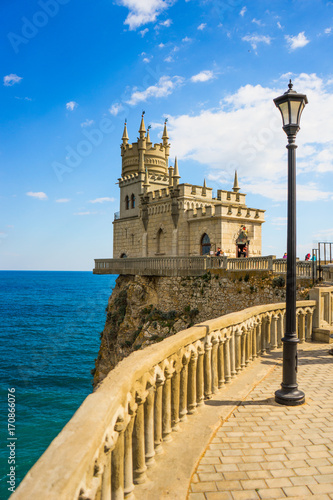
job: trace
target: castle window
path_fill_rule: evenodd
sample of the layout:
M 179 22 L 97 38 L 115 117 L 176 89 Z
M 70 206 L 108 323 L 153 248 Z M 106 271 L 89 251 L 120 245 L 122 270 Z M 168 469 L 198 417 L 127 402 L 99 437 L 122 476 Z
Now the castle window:
M 201 239 L 201 255 L 209 255 L 211 246 L 210 240 L 209 236 L 205 233 L 204 233 Z
M 135 208 L 135 196 L 133 193 L 131 196 L 131 208 Z
M 163 254 L 165 253 L 164 242 L 164 233 L 162 228 L 160 228 L 157 234 L 157 254 Z
M 125 208 L 127 211 L 130 207 L 129 204 L 130 206 L 129 202 L 129 198 L 126 194 L 125 201 Z

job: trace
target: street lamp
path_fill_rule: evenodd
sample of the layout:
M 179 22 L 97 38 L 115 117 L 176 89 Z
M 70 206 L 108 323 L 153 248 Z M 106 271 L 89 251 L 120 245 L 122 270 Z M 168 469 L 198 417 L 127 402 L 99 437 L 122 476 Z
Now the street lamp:
M 274 99 L 274 103 L 279 109 L 281 113 L 283 122 L 283 129 L 288 137 L 288 145 L 286 146 L 288 150 L 288 215 L 287 238 L 287 269 L 286 292 L 286 330 L 283 339 L 283 377 L 281 388 L 275 392 L 275 401 L 280 404 L 295 406 L 305 403 L 305 396 L 303 392 L 298 389 L 297 380 L 297 343 L 299 342 L 296 330 L 296 150 L 297 146 L 295 143 L 296 135 L 300 128 L 300 120 L 303 109 L 308 102 L 307 96 L 303 94 L 298 93 L 292 89 L 293 85 L 290 79 L 288 91 L 281 96 Z

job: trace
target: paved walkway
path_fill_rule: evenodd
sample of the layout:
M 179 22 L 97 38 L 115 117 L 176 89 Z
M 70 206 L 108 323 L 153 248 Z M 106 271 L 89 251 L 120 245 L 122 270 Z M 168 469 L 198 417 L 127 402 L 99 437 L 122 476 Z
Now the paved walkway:
M 328 354 L 329 345 L 306 343 L 299 346 L 299 363 L 298 380 L 299 386 L 306 394 L 306 404 L 296 407 L 289 407 L 276 404 L 272 396 L 281 383 L 281 366 L 275 366 L 268 374 L 248 395 L 217 430 L 204 452 L 190 485 L 188 500 L 236 500 L 302 498 L 333 499 L 333 356 Z

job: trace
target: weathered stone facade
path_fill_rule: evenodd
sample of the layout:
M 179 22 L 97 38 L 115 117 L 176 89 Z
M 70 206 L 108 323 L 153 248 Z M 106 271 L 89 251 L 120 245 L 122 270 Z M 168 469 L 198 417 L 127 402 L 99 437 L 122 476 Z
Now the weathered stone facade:
M 120 211 L 116 215 L 114 222 L 114 239 L 113 257 L 140 257 L 200 255 L 215 251 L 220 247 L 227 257 L 237 257 L 243 249 L 247 256 L 261 256 L 261 227 L 264 220 L 264 210 L 249 208 L 246 204 L 246 195 L 240 191 L 236 172 L 232 191 L 218 190 L 217 196 L 213 197 L 213 189 L 206 186 L 206 182 L 201 186 L 185 183 L 179 184 L 180 177 L 176 157 L 174 166 L 169 166 L 169 156 L 170 144 L 165 122 L 162 142 L 153 145 L 145 128 L 144 119 L 142 115 L 138 141 L 129 145 L 126 122 L 121 144 L 122 166 L 122 174 L 119 180 L 120 194 Z

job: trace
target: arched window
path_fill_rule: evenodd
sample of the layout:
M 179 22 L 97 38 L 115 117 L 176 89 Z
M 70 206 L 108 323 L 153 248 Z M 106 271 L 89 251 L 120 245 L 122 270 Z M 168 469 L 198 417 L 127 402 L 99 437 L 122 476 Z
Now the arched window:
M 121 258 L 127 258 L 127 257 L 126 253 L 122 253 L 120 257 Z
M 129 198 L 126 194 L 125 201 L 125 209 L 128 210 L 129 208 Z
M 164 232 L 162 228 L 160 228 L 157 234 L 157 254 L 165 253 L 164 242 Z
M 201 255 L 209 255 L 211 246 L 210 240 L 209 236 L 205 233 L 204 233 L 201 239 Z
M 131 196 L 131 207 L 132 209 L 135 208 L 135 196 L 133 193 Z

